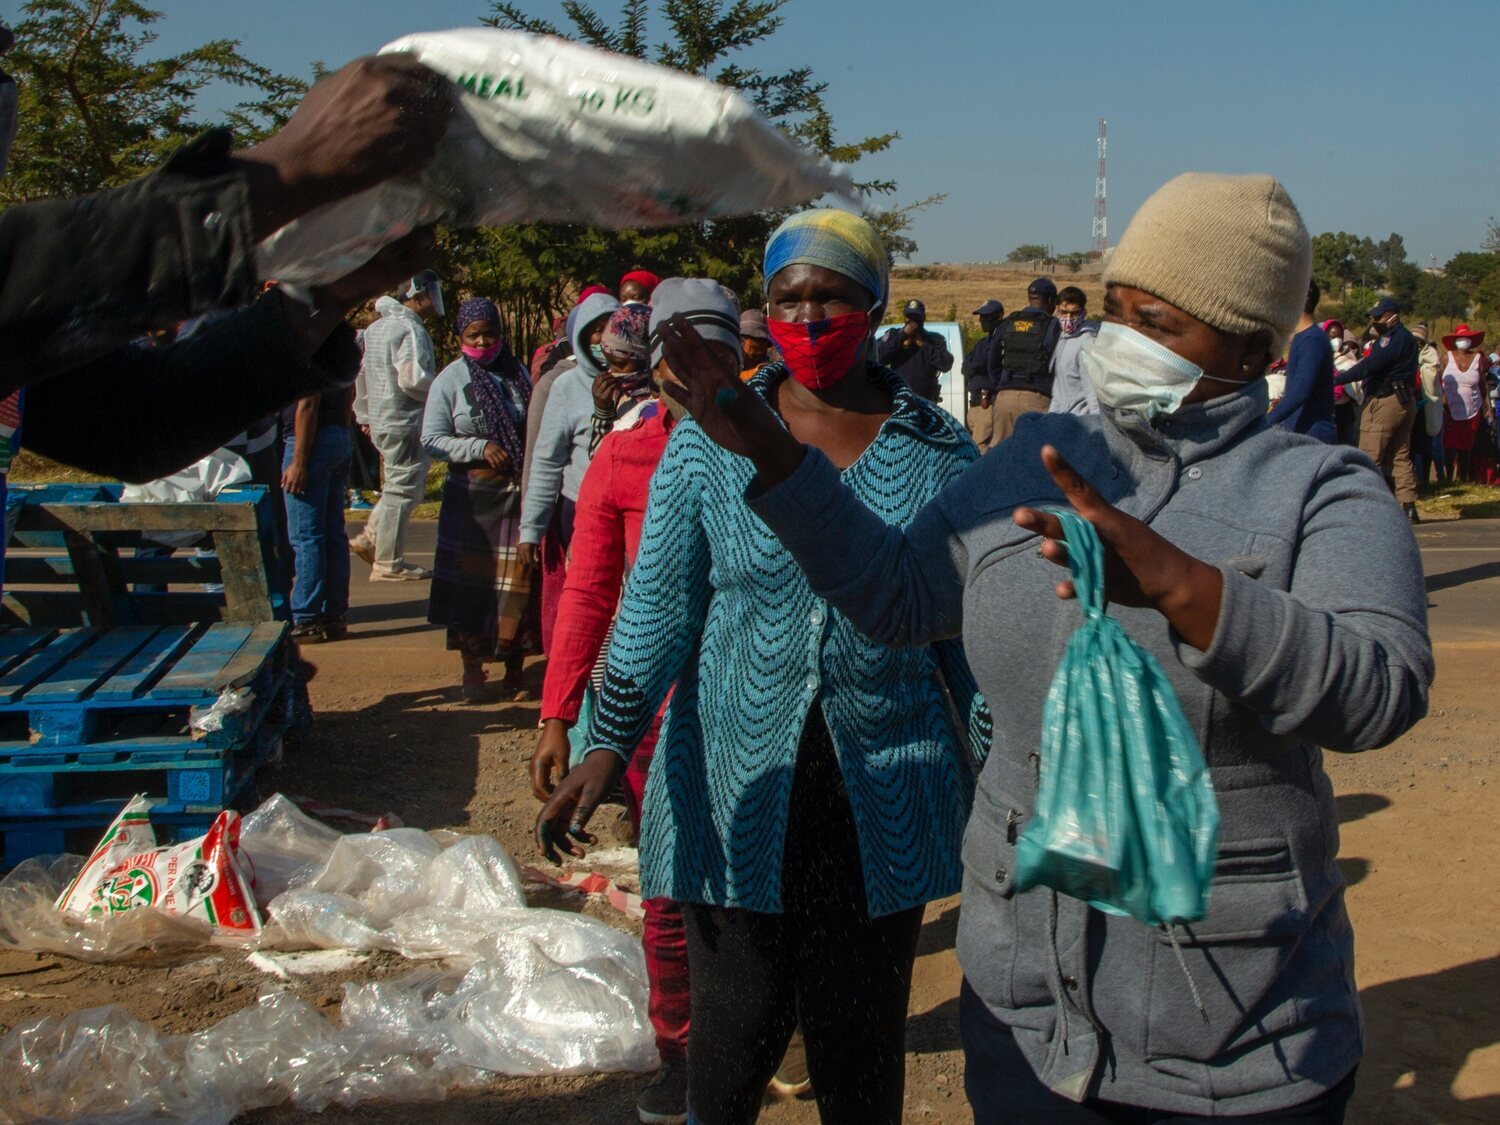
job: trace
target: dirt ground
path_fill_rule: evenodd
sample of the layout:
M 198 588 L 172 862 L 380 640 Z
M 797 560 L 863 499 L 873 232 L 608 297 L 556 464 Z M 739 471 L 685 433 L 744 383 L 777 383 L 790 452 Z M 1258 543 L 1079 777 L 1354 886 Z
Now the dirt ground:
M 1500 658 L 1500 522 L 1463 521 L 1420 528 L 1439 669 L 1429 718 L 1391 748 L 1359 755 L 1330 755 L 1328 767 L 1337 789 L 1369 1044 L 1350 1120 L 1364 1123 L 1500 1121 L 1500 867 L 1494 862 L 1500 842 L 1500 709 L 1494 685 Z M 425 587 L 368 583 L 357 565 L 351 639 L 308 651 L 318 670 L 311 689 L 319 719 L 307 747 L 281 770 L 280 790 L 375 814 L 393 810 L 412 826 L 492 833 L 526 863 L 535 863 L 528 837 L 536 807 L 523 773 L 535 736 L 536 704 L 519 700 L 468 707 L 457 701 L 457 658 L 443 651 L 441 634 L 425 624 Z M 242 954 L 212 953 L 92 967 L 60 957 L 0 952 L 0 1034 L 39 1016 L 118 1002 L 167 1033 L 197 1030 L 252 1002 L 269 980 L 246 964 Z M 908 1030 L 907 1119 L 936 1122 L 967 1122 L 956 1014 L 959 973 L 953 950 L 959 903 L 951 899 L 930 907 L 919 950 Z M 629 1122 L 641 1076 L 597 1076 L 580 1079 L 500 1081 L 437 1106 L 370 1105 L 321 1115 L 331 1121 L 426 1122 Z M 379 955 L 353 973 L 310 979 L 296 986 L 299 993 L 334 1015 L 344 980 L 392 975 L 408 969 L 400 957 Z M 769 1103 L 762 1119 L 774 1125 L 816 1121 L 809 1103 Z M 279 1123 L 311 1117 L 285 1107 L 253 1114 L 246 1120 Z M 418 560 L 431 548 L 432 526 L 414 526 Z M 624 925 L 608 907 L 590 902 L 588 913 Z M 548 906 L 578 901 L 553 894 Z

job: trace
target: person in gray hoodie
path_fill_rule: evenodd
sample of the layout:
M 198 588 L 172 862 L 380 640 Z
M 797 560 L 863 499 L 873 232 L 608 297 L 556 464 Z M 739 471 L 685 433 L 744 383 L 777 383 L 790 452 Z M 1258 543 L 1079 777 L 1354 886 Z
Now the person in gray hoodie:
M 1185 174 L 1163 186 L 1138 211 L 1106 270 L 1104 320 L 1085 365 L 1100 404 L 1099 415 L 1031 415 L 903 529 L 887 526 L 854 497 L 826 456 L 798 444 L 755 399 L 700 358 L 691 325 L 668 323 L 663 344 L 693 417 L 714 440 L 754 462 L 749 503 L 798 560 L 815 591 L 871 637 L 896 646 L 961 637 L 995 724 L 963 845 L 965 876 L 957 948 L 965 978 L 959 1004 L 970 1100 L 977 1122 L 1342 1121 L 1364 1047 L 1344 880 L 1337 866 L 1338 816 L 1320 748 L 1357 751 L 1388 744 L 1426 714 L 1433 662 L 1420 557 L 1406 518 L 1366 456 L 1267 425 L 1264 375 L 1298 320 L 1312 266 L 1308 231 L 1281 185 L 1271 177 Z M 1043 704 L 1066 642 L 1082 620 L 1063 572 L 1062 527 L 1046 507 L 1069 507 L 1093 524 L 1106 549 L 1109 612 L 1163 665 L 1202 746 L 1221 812 L 1220 841 L 1206 917 L 1166 929 L 1103 913 L 1045 888 L 1015 889 L 1015 845 L 1037 797 Z
M 518 555 L 525 565 L 540 569 L 541 640 L 544 653 L 550 648 L 551 633 L 566 576 L 566 550 L 571 537 L 573 507 L 592 455 L 593 386 L 607 368 L 601 345 L 604 328 L 621 302 L 608 292 L 595 292 L 583 300 L 572 313 L 573 327 L 570 337 L 576 365 L 560 372 L 532 406 L 540 417 L 534 441 L 529 441 L 524 481 Z M 553 544 L 544 559 L 541 545 L 545 533 Z

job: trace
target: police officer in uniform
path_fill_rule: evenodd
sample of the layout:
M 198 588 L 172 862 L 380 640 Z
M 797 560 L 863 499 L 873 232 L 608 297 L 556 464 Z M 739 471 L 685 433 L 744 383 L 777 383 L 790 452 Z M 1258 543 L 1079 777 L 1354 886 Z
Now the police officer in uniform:
M 880 337 L 877 346 L 877 362 L 895 371 L 919 397 L 935 403 L 939 400 L 939 375 L 951 370 L 954 360 L 942 336 L 925 330 L 925 307 L 921 301 L 913 299 L 907 302 L 904 308 L 905 321 L 902 327 L 890 329 Z
M 1372 330 L 1377 333 L 1368 356 L 1336 376 L 1336 385 L 1361 382 L 1366 396 L 1359 432 L 1359 449 L 1375 461 L 1412 523 L 1417 522 L 1415 475 L 1410 453 L 1410 436 L 1417 412 L 1416 384 L 1421 346 L 1400 320 L 1400 305 L 1392 297 L 1382 297 L 1369 312 Z
M 993 429 L 992 409 L 995 384 L 988 371 L 988 358 L 995 331 L 1004 316 L 1004 307 L 998 300 L 990 299 L 972 311 L 978 318 L 983 335 L 964 360 L 962 368 L 968 399 L 967 427 L 977 446 L 982 450 L 989 446 Z
M 1010 436 L 1019 417 L 1030 412 L 1049 412 L 1052 383 L 1052 360 L 1060 335 L 1060 327 L 1053 314 L 1058 298 L 1057 288 L 1050 278 L 1038 277 L 1028 287 L 1028 306 L 1004 319 L 995 332 L 988 357 L 988 370 L 995 384 L 991 448 Z

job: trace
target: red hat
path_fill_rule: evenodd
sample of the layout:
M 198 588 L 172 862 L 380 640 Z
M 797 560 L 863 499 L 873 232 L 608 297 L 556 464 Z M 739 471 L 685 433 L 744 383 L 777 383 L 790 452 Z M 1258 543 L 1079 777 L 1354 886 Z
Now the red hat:
M 1329 330 L 1331 326 L 1337 325 L 1342 335 L 1346 327 L 1341 321 L 1335 318 L 1331 318 L 1322 322 L 1320 326 L 1322 331 L 1326 334 Z
M 596 284 L 587 287 L 581 291 L 578 297 L 577 304 L 581 304 L 591 296 L 597 294 L 602 294 L 613 296 L 612 292 L 608 287 L 601 284 Z
M 629 282 L 633 281 L 641 285 L 647 292 L 648 297 L 660 283 L 658 275 L 643 269 L 638 269 L 625 273 L 620 280 L 621 289 Z
M 1483 342 L 1485 335 L 1483 330 L 1475 331 L 1466 324 L 1459 324 L 1453 333 L 1446 335 L 1442 337 L 1444 348 L 1450 351 L 1454 350 L 1454 344 L 1459 339 L 1471 339 L 1475 348 L 1479 347 Z

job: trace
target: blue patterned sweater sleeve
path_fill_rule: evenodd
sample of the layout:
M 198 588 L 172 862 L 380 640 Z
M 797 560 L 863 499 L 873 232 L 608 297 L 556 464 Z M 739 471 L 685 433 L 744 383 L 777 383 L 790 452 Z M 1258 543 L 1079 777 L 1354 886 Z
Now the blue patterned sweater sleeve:
M 701 514 L 703 481 L 699 472 L 705 458 L 713 455 L 697 426 L 685 421 L 677 426 L 652 480 L 636 561 L 632 566 L 608 651 L 603 682 L 586 740 L 586 750 L 610 749 L 628 761 L 703 633 L 709 600 L 711 556 Z

